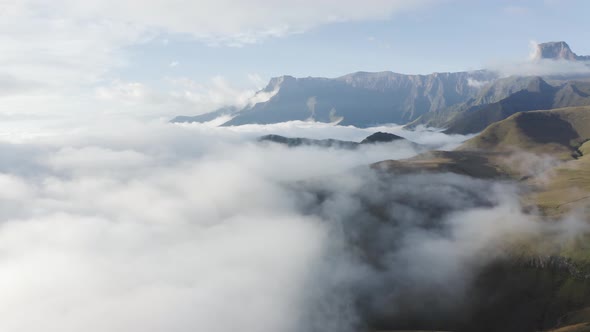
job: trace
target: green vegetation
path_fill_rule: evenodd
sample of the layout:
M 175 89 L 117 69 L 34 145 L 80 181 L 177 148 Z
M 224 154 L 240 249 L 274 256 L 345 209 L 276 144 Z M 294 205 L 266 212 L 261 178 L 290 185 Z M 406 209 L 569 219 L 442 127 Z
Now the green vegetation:
M 480 134 L 466 142 L 458 150 L 447 152 L 439 151 L 429 152 L 407 160 L 377 162 L 371 167 L 390 172 L 449 172 L 481 178 L 497 178 L 510 179 L 523 185 L 522 201 L 527 211 L 532 211 L 543 223 L 561 222 L 570 216 L 590 222 L 590 106 L 583 106 L 518 113 L 491 125 Z M 474 291 L 491 292 L 479 298 L 490 298 L 490 303 L 472 313 L 487 330 L 497 330 L 501 327 L 506 327 L 510 330 L 530 331 L 534 329 L 557 332 L 575 332 L 590 331 L 590 236 L 574 229 L 572 235 L 566 239 L 550 232 L 545 232 L 523 238 L 507 239 L 505 251 L 509 253 L 507 260 L 487 268 L 477 279 Z M 580 85 L 576 93 L 580 95 L 590 94 L 590 84 Z M 512 320 L 536 322 L 532 325 L 511 326 Z M 505 326 L 498 320 L 505 320 Z M 575 89 L 575 85 L 566 88 Z

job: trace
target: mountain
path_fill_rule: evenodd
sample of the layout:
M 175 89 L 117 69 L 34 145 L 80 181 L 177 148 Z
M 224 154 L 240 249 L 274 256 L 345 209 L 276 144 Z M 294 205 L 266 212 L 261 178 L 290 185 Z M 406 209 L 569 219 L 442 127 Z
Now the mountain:
M 558 89 L 550 85 L 538 76 L 529 81 L 527 87 L 497 102 L 477 107 L 471 108 L 454 117 L 447 125 L 446 133 L 451 134 L 467 134 L 480 132 L 492 123 L 502 120 L 517 112 L 535 110 L 551 109 L 554 105 L 554 96 Z
M 522 211 L 538 224 L 552 227 L 546 232 L 520 238 L 511 238 L 505 249 L 506 256 L 478 271 L 467 294 L 469 299 L 480 299 L 459 307 L 456 321 L 450 313 L 439 320 L 428 314 L 418 315 L 410 324 L 400 325 L 413 312 L 400 314 L 395 309 L 383 308 L 377 321 L 382 331 L 399 330 L 417 330 L 426 317 L 437 322 L 428 326 L 429 330 L 448 331 L 589 331 L 590 324 L 590 237 L 585 230 L 587 223 L 573 229 L 571 238 L 565 239 L 550 230 L 572 218 L 590 222 L 590 106 L 517 113 L 492 125 L 454 151 L 430 151 L 409 159 L 381 161 L 370 166 L 386 177 L 393 174 L 393 178 L 401 178 L 400 174 L 453 173 L 463 176 L 512 182 L 518 185 Z M 501 215 L 495 222 L 501 223 L 505 216 Z
M 543 111 L 534 111 L 517 113 L 502 121 L 497 122 L 491 125 L 480 134 L 464 143 L 458 150 L 470 150 L 503 151 L 510 150 L 515 148 L 532 152 L 544 153 L 568 159 L 572 156 L 576 157 L 580 155 L 578 148 L 581 144 L 590 139 L 590 106 L 572 107 Z
M 483 86 L 477 95 L 465 102 L 460 104 L 456 104 L 436 112 L 427 113 L 407 125 L 405 128 L 412 129 L 420 125 L 438 128 L 448 128 L 451 122 L 456 116 L 460 117 L 463 113 L 475 110 L 485 105 L 498 102 L 520 91 L 525 90 L 530 86 L 534 85 L 537 80 L 538 82 L 538 77 L 524 76 L 509 76 L 511 77 L 500 78 Z
M 263 136 L 258 139 L 261 142 L 271 142 L 286 145 L 290 147 L 307 146 L 313 146 L 329 148 L 355 149 L 363 145 L 382 143 L 388 143 L 396 141 L 408 141 L 402 137 L 389 133 L 377 132 L 362 140 L 360 143 L 349 141 L 344 141 L 332 139 L 325 139 L 319 140 L 315 139 L 301 138 L 298 137 L 294 138 L 286 137 L 278 135 L 267 135 Z
M 446 128 L 445 134 L 470 134 L 480 132 L 492 123 L 503 120 L 512 115 L 519 112 L 578 106 L 590 105 L 590 82 L 580 81 L 571 81 L 558 86 L 549 85 L 546 81 L 539 77 L 531 77 L 529 78 L 516 80 L 521 83 L 527 82 L 526 88 L 516 92 L 501 100 L 493 103 L 462 108 L 454 113 L 442 111 L 436 125 Z M 435 122 L 430 119 L 428 124 Z
M 496 78 L 496 73 L 480 71 L 449 73 L 436 73 L 428 75 L 407 75 L 390 72 L 369 73 L 359 72 L 332 79 L 324 78 L 297 78 L 290 76 L 284 76 L 272 79 L 260 93 L 273 93 L 269 100 L 244 107 L 239 110 L 219 110 L 214 114 L 233 116 L 224 125 L 229 126 L 255 123 L 266 124 L 297 120 L 305 121 L 311 119 L 322 122 L 336 122 L 342 125 L 351 125 L 363 127 L 387 123 L 407 123 L 414 120 L 423 114 L 436 111 L 452 105 L 462 103 L 477 95 L 482 84 Z M 176 117 L 173 122 L 202 122 L 204 115 L 195 117 Z M 208 115 L 204 119 L 209 119 L 214 115 Z
M 590 61 L 590 56 L 582 56 L 578 55 L 572 51 L 570 47 L 566 42 L 562 41 L 555 42 L 550 42 L 537 44 L 533 56 L 533 60 L 549 59 L 554 60 L 582 61 Z
M 358 72 L 332 79 L 315 77 L 299 78 L 284 76 L 271 79 L 267 86 L 258 92 L 253 100 L 259 100 L 242 108 L 226 107 L 207 114 L 195 116 L 178 116 L 171 122 L 207 122 L 218 118 L 222 126 L 234 126 L 246 124 L 268 124 L 299 120 L 304 121 L 309 120 L 365 127 L 389 123 L 406 124 L 409 129 L 421 125 L 446 129 L 447 134 L 470 134 L 480 132 L 492 123 L 502 120 L 518 112 L 566 107 L 590 105 L 590 83 L 585 72 L 576 75 L 522 76 L 499 77 L 496 73 L 484 70 L 466 72 L 446 73 L 435 73 L 428 75 L 408 75 L 389 72 L 368 73 Z M 537 45 L 534 60 L 556 60 L 572 62 L 590 60 L 590 56 L 580 56 L 574 53 L 566 42 L 550 42 Z M 552 65 L 539 61 L 538 65 Z

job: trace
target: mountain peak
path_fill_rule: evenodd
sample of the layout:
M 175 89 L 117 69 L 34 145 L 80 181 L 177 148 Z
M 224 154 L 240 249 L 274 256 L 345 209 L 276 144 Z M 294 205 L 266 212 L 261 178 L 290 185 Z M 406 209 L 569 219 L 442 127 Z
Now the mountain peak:
M 282 86 L 283 84 L 297 81 L 298 80 L 294 77 L 289 75 L 282 75 L 284 76 L 275 77 L 271 78 L 271 79 L 268 84 L 263 90 L 263 91 L 268 92 L 274 91 Z
M 549 42 L 537 44 L 535 50 L 533 57 L 534 60 L 546 59 L 557 60 L 564 60 L 573 61 L 580 60 L 584 61 L 586 60 L 590 60 L 590 56 L 579 56 L 571 50 L 570 46 L 564 41 L 555 41 L 553 42 Z

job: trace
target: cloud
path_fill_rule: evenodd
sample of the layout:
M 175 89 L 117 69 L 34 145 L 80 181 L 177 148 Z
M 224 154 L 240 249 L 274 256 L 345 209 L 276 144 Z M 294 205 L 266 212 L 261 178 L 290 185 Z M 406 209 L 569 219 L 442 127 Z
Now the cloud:
M 521 211 L 516 187 L 509 183 L 477 180 L 450 174 L 431 175 L 383 176 L 363 166 L 375 161 L 410 157 L 418 153 L 410 144 L 398 143 L 370 146 L 356 150 L 323 149 L 310 147 L 290 149 L 277 145 L 256 144 L 255 138 L 268 132 L 318 138 L 330 135 L 344 140 L 363 136 L 372 130 L 301 122 L 228 128 L 160 123 L 96 121 L 60 127 L 49 126 L 53 132 L 27 138 L 16 144 L 4 139 L 0 145 L 0 268 L 1 312 L 0 329 L 10 331 L 176 331 L 225 331 L 237 329 L 248 331 L 354 331 L 367 322 L 368 313 L 379 316 L 378 306 L 394 314 L 421 293 L 438 285 L 440 299 L 458 300 L 481 265 L 503 256 L 502 245 L 508 239 L 543 232 L 543 227 Z M 421 142 L 441 138 L 441 133 L 399 131 Z M 449 302 L 442 301 L 428 308 L 434 314 Z M 575 218 L 566 228 L 586 230 Z
M 571 61 L 563 59 L 554 60 L 552 59 L 538 59 L 538 41 L 531 40 L 529 43 L 529 51 L 528 58 L 522 61 L 498 62 L 488 64 L 487 68 L 491 70 L 496 71 L 502 76 L 567 76 L 582 76 L 590 74 L 590 65 L 583 61 Z
M 590 74 L 590 65 L 582 61 L 554 60 L 550 59 L 541 59 L 541 60 L 504 63 L 498 63 L 492 64 L 487 67 L 500 73 L 500 75 L 505 77 L 514 75 L 519 76 L 582 76 Z
M 282 36 L 286 34 L 303 31 L 318 25 L 334 22 L 386 18 L 396 12 L 424 6 L 427 1 L 400 1 L 380 0 L 367 7 L 354 1 L 323 1 L 319 2 L 299 1 L 287 4 L 264 0 L 247 3 L 233 0 L 188 2 L 183 0 L 163 1 L 159 0 L 141 1 L 132 0 L 122 1 L 87 1 L 83 4 L 76 1 L 64 0 L 54 1 L 50 4 L 32 0 L 11 0 L 3 2 L 0 16 L 4 24 L 0 30 L 4 52 L 0 56 L 0 62 L 5 72 L 21 79 L 37 79 L 45 83 L 59 86 L 74 81 L 78 83 L 94 83 L 110 69 L 124 64 L 124 54 L 122 48 L 148 40 L 162 33 L 175 34 L 187 34 L 198 40 L 204 40 L 210 43 L 221 43 L 242 44 L 256 42 L 269 36 Z
M 386 149 L 358 155 L 349 151 L 334 151 L 328 154 L 316 149 L 302 149 L 290 154 L 283 148 L 257 146 L 245 135 L 228 129 L 177 126 L 166 124 L 112 124 L 83 128 L 75 134 L 64 133 L 42 138 L 31 138 L 25 143 L 0 145 L 0 153 L 23 154 L 37 167 L 33 176 L 22 175 L 23 162 L 11 165 L 3 158 L 0 197 L 0 250 L 3 254 L 0 260 L 0 288 L 4 294 L 0 310 L 12 318 L 0 321 L 0 329 L 16 331 L 191 331 L 195 330 L 224 331 L 235 329 L 263 331 L 300 331 L 305 324 L 301 316 L 311 293 L 306 288 L 311 276 L 310 266 L 320 263 L 327 233 L 326 226 L 316 217 L 300 213 L 294 205 L 292 194 L 282 183 L 328 174 L 392 154 Z M 27 310 L 36 312 L 36 320 L 29 320 L 22 314 Z
M 98 88 L 110 89 L 111 82 L 130 80 L 117 74 L 130 60 L 127 51 L 130 46 L 137 45 L 162 37 L 164 41 L 177 37 L 208 44 L 241 46 L 261 42 L 267 38 L 284 36 L 305 31 L 321 25 L 337 22 L 384 19 L 402 11 L 422 8 L 432 1 L 402 1 L 380 0 L 369 6 L 353 1 L 296 1 L 288 4 L 265 0 L 246 2 L 233 0 L 211 1 L 160 0 L 140 1 L 135 0 L 117 1 L 86 1 L 82 4 L 76 1 L 60 0 L 49 3 L 35 0 L 7 0 L 0 3 L 0 39 L 3 49 L 0 55 L 0 103 L 3 114 L 50 114 L 58 116 L 69 113 L 79 113 L 79 109 L 97 112 L 105 111 L 94 99 L 93 91 Z M 168 115 L 177 114 L 174 108 Z M 109 106 L 109 111 L 116 107 Z
M 478 89 L 483 87 L 486 85 L 491 83 L 491 81 L 483 81 L 477 80 L 470 78 L 468 78 L 467 83 L 470 87 L 478 88 Z
M 106 1 L 98 1 L 82 5 L 74 1 L 64 1 L 52 6 L 54 12 L 65 13 L 65 15 L 93 21 L 105 19 L 121 22 L 127 22 L 143 27 L 163 30 L 172 33 L 184 33 L 216 43 L 226 43 L 239 45 L 256 42 L 268 37 L 278 37 L 293 33 L 302 32 L 319 25 L 338 22 L 380 19 L 385 19 L 398 12 L 419 8 L 433 2 L 431 1 L 379 0 L 371 2 L 371 6 L 362 5 L 355 1 L 339 1 L 327 0 L 316 2 L 306 0 L 287 3 L 279 3 L 267 0 L 257 0 L 246 3 L 233 0 L 187 2 L 182 0 L 164 1 L 158 0 L 142 1 L 130 0 L 122 2 Z M 116 4 L 120 10 L 112 11 Z
M 116 80 L 94 89 L 94 97 L 98 100 L 93 107 L 100 107 L 113 110 L 113 112 L 138 114 L 144 116 L 161 116 L 168 117 L 172 114 L 188 113 L 193 114 L 205 113 L 229 105 L 241 108 L 255 105 L 257 103 L 267 101 L 278 92 L 278 88 L 272 91 L 258 91 L 254 89 L 245 89 L 237 87 L 221 76 L 216 76 L 203 83 L 198 82 L 189 78 L 169 78 L 165 80 L 167 87 L 153 87 L 145 83 Z

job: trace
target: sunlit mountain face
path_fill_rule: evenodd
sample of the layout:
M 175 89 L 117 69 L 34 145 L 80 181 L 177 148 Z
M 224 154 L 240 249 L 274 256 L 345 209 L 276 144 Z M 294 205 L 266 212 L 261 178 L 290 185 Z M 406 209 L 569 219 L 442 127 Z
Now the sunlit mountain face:
M 586 1 L 544 1 L 496 2 L 379 0 L 373 1 L 180 1 L 57 1 L 0 0 L 0 328 L 3 332 L 230 332 L 548 331 L 581 332 L 590 328 L 590 47 L 582 31 L 589 30 Z

